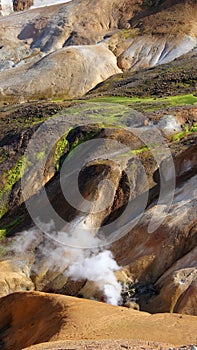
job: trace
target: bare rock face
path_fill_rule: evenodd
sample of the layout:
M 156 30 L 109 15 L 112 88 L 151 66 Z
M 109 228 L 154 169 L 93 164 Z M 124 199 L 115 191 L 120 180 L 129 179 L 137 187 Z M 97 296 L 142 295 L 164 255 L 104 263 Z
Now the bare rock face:
M 187 254 L 181 258 L 166 271 L 158 280 L 155 285 L 158 290 L 159 290 L 159 294 L 151 298 L 144 307 L 147 310 L 154 313 L 154 309 L 160 312 L 175 312 L 180 313 L 197 315 L 196 302 L 196 280 L 197 282 L 196 257 L 197 249 L 195 248 Z
M 197 285 L 196 278 L 191 284 L 187 290 L 185 292 L 181 298 L 179 303 L 178 304 L 176 309 L 178 313 L 186 314 L 190 314 L 197 315 L 197 307 L 196 309 L 197 302 L 196 298 L 197 292 Z
M 0 264 L 1 273 L 0 280 L 0 297 L 17 291 L 21 291 L 34 290 L 34 285 L 32 281 L 29 276 L 28 266 L 25 267 L 27 268 L 22 269 L 20 268 L 20 264 L 13 264 L 12 261 L 8 260 L 6 261 L 1 261 Z
M 142 68 L 152 67 L 156 65 L 164 64 L 170 62 L 181 55 L 181 53 L 185 53 L 193 49 L 197 42 L 197 38 L 193 37 L 186 36 L 177 40 L 177 38 L 173 37 L 166 41 L 166 37 L 148 36 L 144 35 L 144 36 L 138 38 L 137 43 L 135 39 L 133 39 L 130 45 L 122 54 L 118 56 L 117 62 L 120 69 L 124 71 L 134 71 L 138 70 Z
M 196 214 L 196 201 L 194 184 L 196 180 L 196 175 L 192 176 L 193 170 L 195 174 L 196 165 L 191 166 L 191 178 L 187 179 L 187 157 L 183 160 L 188 151 L 176 155 L 175 160 L 175 166 L 177 166 L 177 173 L 180 177 L 176 177 L 179 184 L 175 191 L 175 196 L 171 206 L 170 211 L 166 213 L 167 208 L 164 204 L 159 205 L 152 203 L 150 208 L 145 211 L 142 218 L 136 226 L 124 237 L 113 244 L 113 251 L 116 259 L 123 268 L 123 271 L 127 277 L 134 281 L 133 286 L 137 293 L 133 292 L 133 298 L 138 301 L 142 310 L 146 310 L 154 313 L 156 309 L 160 312 L 181 312 L 196 315 L 196 300 L 195 296 L 196 284 Z M 157 221 L 163 217 L 163 222 L 159 227 L 151 232 L 148 230 L 150 219 L 155 216 L 155 225 L 157 225 Z M 189 153 L 192 157 L 196 152 L 194 147 L 192 154 L 192 146 Z M 185 177 L 184 183 L 180 183 L 181 176 Z M 138 286 L 135 281 L 139 282 Z
M 14 11 L 21 11 L 26 10 L 32 6 L 33 4 L 33 0 L 14 0 L 13 3 L 13 7 Z

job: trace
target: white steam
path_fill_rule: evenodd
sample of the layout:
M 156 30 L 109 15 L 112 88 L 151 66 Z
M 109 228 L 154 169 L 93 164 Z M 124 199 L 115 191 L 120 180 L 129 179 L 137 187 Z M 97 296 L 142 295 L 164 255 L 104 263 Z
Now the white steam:
M 115 271 L 120 270 L 118 266 L 112 255 L 111 251 L 107 250 L 91 256 L 80 259 L 72 263 L 69 267 L 67 274 L 70 277 L 74 280 L 78 280 L 81 278 L 86 279 L 95 283 L 99 289 L 103 292 L 106 297 L 106 301 L 110 304 L 117 305 L 120 300 L 121 286 L 117 281 L 114 272 Z
M 19 233 L 16 238 L 12 249 L 17 257 L 17 261 L 22 261 L 26 264 L 31 261 L 33 272 L 39 275 L 40 269 L 52 271 L 57 271 L 65 276 L 70 278 L 75 281 L 86 280 L 94 282 L 96 289 L 99 289 L 103 294 L 107 303 L 115 305 L 119 304 L 121 300 L 121 286 L 118 282 L 115 275 L 115 271 L 119 270 L 120 268 L 114 259 L 111 251 L 98 248 L 102 243 L 97 237 L 93 237 L 90 231 L 86 227 L 86 230 L 81 227 L 81 219 L 77 219 L 73 226 L 72 234 L 63 232 L 53 233 L 53 235 L 48 235 L 41 233 L 38 229 L 33 229 Z M 35 260 L 35 247 L 39 252 L 39 259 Z M 85 248 L 94 244 L 95 249 Z M 77 230 L 77 223 L 79 223 L 79 226 Z

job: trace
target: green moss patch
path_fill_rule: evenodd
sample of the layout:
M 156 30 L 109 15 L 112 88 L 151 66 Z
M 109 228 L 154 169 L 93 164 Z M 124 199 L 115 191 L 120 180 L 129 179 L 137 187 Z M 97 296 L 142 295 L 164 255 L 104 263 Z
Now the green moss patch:
M 67 137 L 69 131 L 62 137 L 61 138 L 58 142 L 57 142 L 54 154 L 54 161 L 55 169 L 58 171 L 60 167 L 60 160 L 64 153 L 65 153 L 65 149 L 68 144 Z
M 39 160 L 37 161 L 44 159 L 45 155 L 45 150 L 43 150 L 39 152 L 36 154 L 36 160 Z
M 138 149 L 130 150 L 128 152 L 124 153 L 118 155 L 118 157 L 132 157 L 134 155 L 139 155 L 139 154 L 141 155 L 142 154 L 150 151 L 150 148 L 147 146 L 143 146 Z
M 128 97 L 114 96 L 104 97 L 92 98 L 88 100 L 90 102 L 115 103 L 121 104 L 125 106 L 131 107 L 140 111 L 145 112 L 157 110 L 162 109 L 160 108 L 172 107 L 188 105 L 194 105 L 197 101 L 197 97 L 192 94 L 187 94 L 189 95 L 181 95 L 158 98 L 150 97 L 145 98 L 135 97 Z
M 8 199 L 8 197 L 15 183 L 20 180 L 23 174 L 24 174 L 25 166 L 25 158 L 23 155 L 20 160 L 16 163 L 14 167 L 7 171 L 3 176 L 5 182 L 5 186 L 3 188 L 0 192 L 0 218 L 5 214 L 7 210 L 6 206 L 6 202 Z
M 0 240 L 4 239 L 6 236 L 7 235 L 13 231 L 24 219 L 24 216 L 22 215 L 17 218 L 9 222 L 8 224 L 1 227 L 1 224 L 0 227 Z
M 184 130 L 180 132 L 173 135 L 172 134 L 171 141 L 174 142 L 178 142 L 183 138 L 188 135 L 192 133 L 197 132 L 197 124 L 193 124 L 190 128 L 189 125 L 185 125 Z

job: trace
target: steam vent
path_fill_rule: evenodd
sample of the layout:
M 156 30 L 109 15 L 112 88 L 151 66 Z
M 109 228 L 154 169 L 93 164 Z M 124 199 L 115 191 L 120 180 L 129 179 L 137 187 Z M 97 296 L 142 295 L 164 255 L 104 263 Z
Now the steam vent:
M 0 350 L 87 350 L 119 350 L 123 349 L 142 350 L 197 350 L 197 4 L 195 0 L 0 0 Z

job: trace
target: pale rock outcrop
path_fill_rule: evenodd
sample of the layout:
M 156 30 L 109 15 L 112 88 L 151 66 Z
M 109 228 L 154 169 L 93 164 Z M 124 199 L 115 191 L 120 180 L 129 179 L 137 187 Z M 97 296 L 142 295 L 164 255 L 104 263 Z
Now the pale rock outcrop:
M 156 65 L 164 64 L 172 61 L 176 58 L 188 52 L 194 48 L 197 44 L 197 38 L 188 36 L 177 38 L 172 36 L 168 38 L 160 36 L 150 36 L 144 35 L 143 37 L 139 37 L 136 41 L 136 38 L 133 38 L 132 42 L 128 48 L 119 56 L 117 61 L 120 68 L 125 71 L 130 70 L 138 70 L 142 68 L 152 67 Z
M 0 277 L 0 297 L 9 294 L 19 291 L 35 290 L 34 289 L 34 285 L 32 281 L 29 277 L 30 273 L 28 265 L 21 267 L 20 265 L 20 261 L 15 264 L 14 262 L 10 260 L 0 261 L 0 268 L 1 272 Z
M 9 76 L 8 78 L 6 72 L 2 72 L 3 79 L 0 86 L 0 100 L 10 99 L 23 101 L 29 98 L 34 99 L 57 97 L 70 98 L 83 95 L 97 84 L 114 74 L 121 72 L 116 63 L 116 58 L 110 50 L 103 44 L 98 45 L 67 47 L 50 54 L 45 57 L 31 67 L 25 69 L 21 66 L 9 72 Z M 38 83 L 42 80 L 42 84 Z M 13 80 L 15 83 L 13 86 Z
M 154 286 L 160 291 L 156 296 L 151 298 L 144 307 L 147 311 L 151 312 L 155 312 L 156 309 L 158 313 L 159 312 L 173 312 L 196 315 L 197 316 L 197 306 L 196 302 L 197 288 L 197 268 L 196 264 L 197 258 L 197 249 L 196 247 L 187 254 L 172 265 L 159 279 Z

